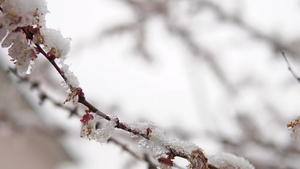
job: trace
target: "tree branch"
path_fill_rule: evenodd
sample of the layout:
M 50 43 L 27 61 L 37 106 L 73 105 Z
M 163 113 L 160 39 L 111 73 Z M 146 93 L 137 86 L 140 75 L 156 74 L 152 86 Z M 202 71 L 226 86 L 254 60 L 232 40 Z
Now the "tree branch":
M 292 68 L 284 52 L 281 52 L 282 55 L 286 62 L 288 66 L 288 69 L 296 80 L 300 83 L 300 78 L 299 77 Z

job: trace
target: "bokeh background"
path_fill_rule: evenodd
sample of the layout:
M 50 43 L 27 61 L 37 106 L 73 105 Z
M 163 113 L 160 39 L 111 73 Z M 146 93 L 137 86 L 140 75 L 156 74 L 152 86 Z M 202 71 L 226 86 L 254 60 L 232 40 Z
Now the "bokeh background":
M 144 121 L 152 121 L 164 130 L 167 138 L 178 138 L 193 142 L 203 149 L 206 154 L 211 155 L 226 152 L 245 157 L 258 169 L 294 169 L 299 168 L 300 149 L 298 141 L 290 137 L 290 132 L 285 125 L 300 115 L 300 85 L 288 70 L 287 64 L 280 53 L 284 51 L 294 70 L 300 74 L 300 16 L 300 0 L 114 0 L 48 0 L 47 27 L 59 29 L 65 37 L 71 38 L 71 49 L 67 63 L 78 78 L 88 100 L 104 112 L 117 115 L 122 121 L 130 123 Z M 29 84 L 27 78 L 18 78 L 9 67 L 14 68 L 5 49 L 1 49 L 0 120 L 0 161 L 7 169 L 20 168 L 92 169 L 105 168 L 147 168 L 147 164 L 135 158 L 114 143 L 101 144 L 80 138 L 81 123 L 75 115 L 71 116 L 69 111 L 56 106 L 47 99 L 41 105 L 41 90 L 61 104 L 67 96 L 66 89 L 61 85 L 62 79 L 42 56 L 39 57 L 32 73 L 28 78 L 30 82 L 37 82 L 39 87 Z M 124 132 L 116 132 L 113 137 L 142 156 L 148 150 L 140 148 L 135 138 Z M 175 159 L 176 163 L 183 168 L 188 164 L 185 160 Z M 84 108 L 80 106 L 76 113 L 84 114 Z M 74 105 L 68 103 L 66 106 L 73 110 Z

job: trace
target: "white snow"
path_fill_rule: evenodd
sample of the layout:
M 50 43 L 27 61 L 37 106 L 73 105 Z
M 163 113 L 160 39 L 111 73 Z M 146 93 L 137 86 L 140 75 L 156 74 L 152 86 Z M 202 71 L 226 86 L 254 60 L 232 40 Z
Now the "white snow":
M 102 143 L 106 143 L 110 137 L 111 137 L 115 130 L 116 120 L 117 119 L 113 117 L 112 116 L 110 121 L 103 122 L 105 123 L 103 127 L 99 129 L 97 129 L 95 133 L 95 137 L 96 141 Z
M 164 153 L 169 152 L 170 149 L 175 150 L 184 154 L 189 155 L 194 151 L 201 149 L 196 145 L 187 141 L 185 141 L 178 139 L 168 139 L 164 134 L 163 130 L 158 127 L 152 122 L 136 122 L 138 123 L 133 123 L 129 125 L 131 129 L 133 129 L 139 131 L 144 134 L 146 134 L 148 129 L 152 130 L 149 133 L 148 138 L 150 139 L 140 138 L 138 145 L 141 148 L 146 147 L 158 152 L 159 153 Z
M 87 1 L 83 6 L 82 2 L 68 0 L 64 1 L 56 0 L 49 1 L 53 7 L 52 14 L 58 16 L 52 18 L 51 22 L 55 27 L 59 27 L 71 37 L 78 37 L 77 45 L 81 47 L 86 44 L 87 50 L 83 49 L 72 53 L 74 70 L 77 74 L 85 90 L 89 94 L 91 99 L 96 101 L 105 100 L 108 104 L 117 103 L 125 113 L 121 115 L 131 120 L 142 119 L 150 119 L 156 122 L 164 128 L 175 126 L 179 128 L 190 128 L 195 142 L 203 138 L 202 132 L 207 130 L 225 137 L 224 131 L 231 133 L 237 133 L 239 128 L 233 128 L 231 124 L 236 114 L 240 112 L 249 114 L 258 118 L 252 121 L 267 121 L 264 113 L 273 111 L 267 110 L 261 111 L 263 106 L 269 105 L 285 123 L 287 116 L 295 116 L 299 111 L 298 83 L 291 77 L 289 82 L 285 79 L 291 76 L 281 58 L 275 59 L 275 54 L 271 52 L 266 56 L 266 52 L 258 52 L 257 46 L 261 46 L 261 42 L 247 33 L 242 35 L 239 31 L 229 30 L 220 34 L 227 36 L 217 36 L 219 31 L 223 29 L 222 24 L 211 23 L 212 17 L 207 17 L 206 13 L 201 12 L 202 15 L 195 17 L 195 23 L 189 22 L 187 16 L 186 25 L 191 25 L 190 29 L 195 30 L 195 39 L 200 38 L 199 44 L 203 44 L 205 48 L 213 50 L 216 55 L 212 56 L 217 62 L 231 84 L 238 90 L 232 98 L 227 96 L 228 89 L 224 83 L 217 78 L 209 64 L 200 57 L 188 63 L 181 63 L 179 57 L 190 57 L 188 53 L 179 52 L 183 44 L 176 44 L 170 47 L 166 41 L 167 36 L 162 37 L 158 32 L 151 33 L 154 29 L 150 28 L 148 33 L 152 39 L 159 38 L 159 41 L 153 41 L 157 46 L 161 46 L 161 50 L 156 50 L 155 57 L 158 61 L 151 66 L 145 65 L 138 59 L 132 57 L 130 50 L 119 50 L 118 42 L 125 43 L 124 47 L 132 46 L 132 38 L 128 41 L 122 39 L 128 37 L 117 36 L 116 41 L 109 39 L 107 43 L 98 44 L 96 38 L 89 42 L 90 35 L 97 35 L 109 23 L 113 23 L 115 18 L 110 16 L 110 11 L 123 14 L 124 7 L 120 10 L 113 3 L 106 1 Z M 267 24 L 276 20 L 277 26 L 268 26 L 268 30 L 277 28 L 271 31 L 282 38 L 288 35 L 294 39 L 298 38 L 299 31 L 292 31 L 300 28 L 293 16 L 283 17 L 289 14 L 289 9 L 298 13 L 294 8 L 286 8 L 283 4 L 280 8 L 281 14 L 270 5 L 260 5 L 260 10 L 248 11 L 247 5 L 243 5 L 246 11 L 243 19 L 257 22 Z M 150 144 L 173 145 L 178 148 L 188 144 L 166 139 L 162 132 L 155 127 L 152 132 L 152 143 L 141 141 L 141 145 L 146 146 Z M 209 158 L 209 162 L 220 158 L 224 164 L 236 163 L 236 161 L 244 161 L 238 157 L 224 154 Z M 104 153 L 90 150 L 89 155 L 93 156 L 87 162 L 95 168 L 99 168 L 99 159 L 97 155 Z M 263 123 L 257 126 L 269 133 L 269 140 L 274 140 L 278 131 L 270 130 L 269 123 Z M 266 22 L 261 16 L 267 10 L 279 13 Z M 184 66 L 191 67 L 198 67 L 192 73 L 184 70 Z M 75 144 L 71 149 L 83 149 L 87 146 Z M 250 0 L 254 10 L 259 3 Z M 138 127 L 145 133 L 148 125 Z M 0 28 L 0 37 L 6 34 L 5 30 Z M 184 73 L 191 75 L 187 79 L 181 78 Z M 206 151 L 209 144 L 200 144 Z M 269 51 L 265 46 L 259 48 L 262 51 Z M 84 8 L 88 13 L 77 13 Z M 291 28 L 282 32 L 282 26 Z M 202 64 L 207 65 L 207 69 L 201 69 Z M 287 138 L 283 139 L 286 144 L 290 144 Z M 205 22 L 199 20 L 200 16 L 204 18 Z M 224 109 L 222 105 L 227 105 L 229 109 Z M 82 153 L 80 157 L 84 158 L 86 154 Z M 211 16 L 211 10 L 206 10 Z M 193 124 L 199 124 L 200 129 Z M 165 76 L 158 79 L 160 74 Z M 66 9 L 67 4 L 72 7 Z M 282 1 L 282 3 L 291 4 L 291 3 Z M 221 146 L 215 149 L 222 150 Z M 157 23 L 152 26 L 157 28 Z M 186 94 L 189 89 L 191 94 Z M 170 50 L 174 53 L 166 53 Z M 175 78 L 169 78 L 173 74 Z M 189 84 L 192 88 L 186 88 Z M 215 85 L 204 85 L 214 83 Z M 227 32 L 231 32 L 229 37 Z M 247 39 L 250 35 L 252 39 Z M 11 2 L 20 2 L 12 0 Z M 251 13 L 257 16 L 249 15 Z M 165 65 L 161 61 L 165 61 Z M 148 73 L 152 71 L 156 73 Z M 198 91 L 206 91 L 202 93 Z M 189 146 L 193 149 L 193 145 Z
M 79 86 L 79 82 L 77 78 L 71 70 L 70 71 L 69 65 L 65 64 L 63 64 L 61 68 L 61 69 L 64 73 L 65 77 L 66 75 L 67 81 L 67 86 L 71 86 L 70 85 L 74 88 L 78 88 Z
M 95 114 L 93 119 L 88 121 L 87 123 L 82 125 L 80 137 L 87 138 L 91 140 L 94 140 L 101 143 L 106 143 L 110 137 L 111 137 L 115 130 L 115 127 L 117 118 L 114 117 L 116 116 L 111 115 L 111 120 L 109 121 L 104 120 L 103 118 Z M 96 128 L 97 123 L 102 124 L 101 126 L 102 126 L 101 128 L 97 129 Z
M 221 169 L 226 169 L 230 168 L 239 169 L 254 169 L 254 165 L 253 167 L 252 164 L 249 163 L 249 161 L 242 157 L 239 157 L 229 153 L 221 153 L 219 154 L 210 156 L 206 156 L 208 157 L 208 163 L 209 163 Z
M 41 24 L 43 25 L 45 21 L 45 14 L 48 13 L 47 7 L 46 5 L 46 1 L 44 0 L 5 0 L 1 5 L 2 8 L 5 13 L 7 13 L 16 19 L 18 16 L 26 18 L 28 21 L 32 21 L 30 22 L 25 23 L 29 25 L 34 24 Z M 22 26 L 27 26 L 25 25 L 24 25 Z
M 53 48 L 54 48 L 56 53 L 55 52 L 56 57 L 61 59 L 61 63 L 62 62 L 67 58 L 67 55 L 70 49 L 70 39 L 68 38 L 64 38 L 60 31 L 54 29 L 42 27 L 40 30 L 40 33 L 43 38 L 44 42 L 43 44 L 45 49 L 47 53 L 48 52 Z

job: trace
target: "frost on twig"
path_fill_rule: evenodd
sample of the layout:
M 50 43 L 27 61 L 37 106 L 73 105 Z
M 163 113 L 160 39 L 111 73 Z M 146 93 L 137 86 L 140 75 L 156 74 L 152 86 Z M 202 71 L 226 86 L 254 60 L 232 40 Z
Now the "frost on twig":
M 133 130 L 141 132 L 144 135 L 146 135 L 146 138 L 141 138 L 138 144 L 141 148 L 143 147 L 150 148 L 155 151 L 162 156 L 157 160 L 160 162 L 161 168 L 173 166 L 173 160 L 175 156 L 178 156 L 187 159 L 190 163 L 190 168 L 195 169 L 207 169 L 208 167 L 207 159 L 204 154 L 202 149 L 195 145 L 195 144 L 177 139 L 167 139 L 162 130 L 153 123 L 151 122 L 141 122 L 137 123 L 133 123 L 128 126 Z
M 152 122 L 139 122 L 135 123 L 129 124 L 129 127 L 133 130 L 138 131 L 143 134 L 147 136 L 146 138 L 142 138 L 138 143 L 139 147 L 143 147 L 150 148 L 155 151 L 158 151 L 158 153 L 166 153 L 170 151 L 170 149 L 175 150 L 182 153 L 181 157 L 182 156 L 187 156 L 191 155 L 194 150 L 200 149 L 199 147 L 192 143 L 191 143 L 177 139 L 171 139 L 173 140 L 167 139 L 167 138 L 162 130 Z

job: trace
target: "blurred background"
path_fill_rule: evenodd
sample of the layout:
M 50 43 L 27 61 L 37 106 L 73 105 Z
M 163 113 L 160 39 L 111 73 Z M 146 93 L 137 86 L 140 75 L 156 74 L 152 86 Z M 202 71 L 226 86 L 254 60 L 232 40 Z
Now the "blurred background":
M 65 37 L 71 38 L 71 49 L 67 63 L 78 78 L 88 100 L 104 112 L 118 116 L 120 120 L 129 123 L 144 121 L 152 121 L 164 130 L 168 139 L 177 138 L 193 142 L 203 149 L 206 155 L 211 155 L 226 152 L 245 157 L 258 169 L 299 169 L 300 147 L 298 141 L 290 137 L 290 132 L 285 125 L 300 115 L 300 85 L 288 70 L 287 64 L 280 53 L 285 52 L 294 70 L 300 74 L 300 0 L 294 0 L 158 0 L 48 0 L 47 27 L 59 29 Z M 85 169 L 148 168 L 147 163 L 134 157 L 115 142 L 102 144 L 80 138 L 80 115 L 84 114 L 84 107 L 75 108 L 71 103 L 61 106 L 68 94 L 62 84 L 62 79 L 42 56 L 39 57 L 31 75 L 27 77 L 16 75 L 5 48 L 0 50 L 0 67 L 0 160 L 1 166 L 7 169 L 23 168 L 40 169 Z M 135 138 L 126 133 L 117 131 L 112 137 L 142 157 L 151 150 L 140 148 Z M 175 159 L 176 163 L 183 168 L 188 164 L 185 160 Z

